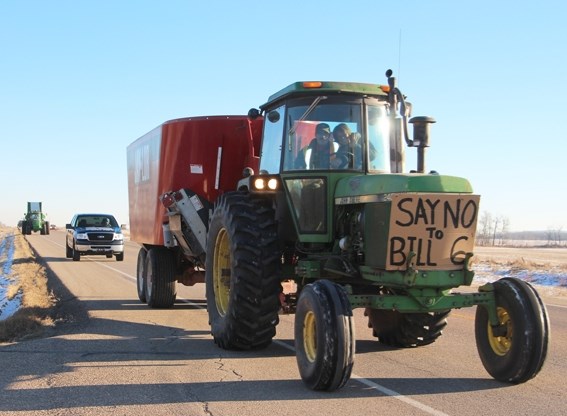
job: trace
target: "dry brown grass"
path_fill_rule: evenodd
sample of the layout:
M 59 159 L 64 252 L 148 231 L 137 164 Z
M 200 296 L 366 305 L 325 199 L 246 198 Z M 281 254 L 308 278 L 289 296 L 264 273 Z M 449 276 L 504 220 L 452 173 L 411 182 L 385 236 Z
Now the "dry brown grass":
M 51 309 L 55 303 L 55 298 L 49 290 L 46 269 L 38 262 L 27 241 L 18 231 L 13 229 L 15 246 L 13 262 L 10 277 L 11 282 L 6 292 L 9 298 L 21 293 L 22 297 L 22 303 L 19 309 L 10 317 L 0 322 L 0 342 L 8 342 L 41 334 L 46 326 L 53 326 L 53 321 L 50 315 Z M 4 261 L 1 261 L 0 267 L 4 267 Z
M 517 258 L 510 260 L 503 260 L 488 258 L 478 261 L 478 263 L 483 263 L 488 265 L 493 268 L 505 267 L 514 270 L 553 270 L 563 272 L 567 272 L 567 264 L 556 264 L 548 262 L 544 262 L 528 260 L 524 258 Z

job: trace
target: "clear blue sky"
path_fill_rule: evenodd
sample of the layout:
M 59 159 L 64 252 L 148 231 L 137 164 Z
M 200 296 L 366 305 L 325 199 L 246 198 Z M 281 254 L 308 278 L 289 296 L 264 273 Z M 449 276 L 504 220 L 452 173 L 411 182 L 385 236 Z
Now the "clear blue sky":
M 431 115 L 438 121 L 432 128 L 432 147 L 428 149 L 427 169 L 468 178 L 481 198 L 481 211 L 508 218 L 511 230 L 567 230 L 567 189 L 564 170 L 567 165 L 565 103 L 567 96 L 567 3 L 563 1 L 375 1 L 304 1 L 267 2 L 207 1 L 46 1 L 6 0 L 0 2 L 0 222 L 14 226 L 25 211 L 27 201 L 42 201 L 51 222 L 62 227 L 78 211 L 104 211 L 114 213 L 120 223 L 128 223 L 126 145 L 166 120 L 185 116 L 243 114 L 265 102 L 269 95 L 298 80 L 324 80 L 386 83 L 385 70 L 392 67 L 402 90 L 413 105 L 413 115 Z

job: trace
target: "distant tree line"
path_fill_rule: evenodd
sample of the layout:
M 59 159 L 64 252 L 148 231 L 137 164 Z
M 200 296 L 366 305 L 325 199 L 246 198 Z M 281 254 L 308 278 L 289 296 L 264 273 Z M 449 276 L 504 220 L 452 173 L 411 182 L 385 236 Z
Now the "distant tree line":
M 487 246 L 504 245 L 504 239 L 509 229 L 509 221 L 506 217 L 498 216 L 494 216 L 488 212 L 483 212 L 479 220 L 477 228 L 476 244 L 483 246 Z
M 552 247 L 563 247 L 567 245 L 567 232 L 562 231 L 562 227 L 551 227 L 544 231 L 532 231 L 510 232 L 509 229 L 510 224 L 508 218 L 501 216 L 495 216 L 488 212 L 483 212 L 480 217 L 477 226 L 476 244 L 482 246 L 488 246 L 509 245 L 511 242 L 521 240 L 541 241 L 543 246 Z

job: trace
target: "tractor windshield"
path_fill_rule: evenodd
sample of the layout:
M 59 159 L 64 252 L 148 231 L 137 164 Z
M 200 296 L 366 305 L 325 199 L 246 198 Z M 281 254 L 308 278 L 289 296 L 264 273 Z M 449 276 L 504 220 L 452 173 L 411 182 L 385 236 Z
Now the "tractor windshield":
M 283 171 L 306 170 L 324 170 L 389 171 L 389 143 L 388 120 L 384 104 L 374 99 L 341 97 L 328 97 L 319 101 L 316 105 L 312 106 L 313 98 L 289 100 L 285 114 L 285 120 L 278 119 L 280 135 L 283 129 L 284 137 L 282 150 Z M 283 116 L 282 107 L 278 112 Z

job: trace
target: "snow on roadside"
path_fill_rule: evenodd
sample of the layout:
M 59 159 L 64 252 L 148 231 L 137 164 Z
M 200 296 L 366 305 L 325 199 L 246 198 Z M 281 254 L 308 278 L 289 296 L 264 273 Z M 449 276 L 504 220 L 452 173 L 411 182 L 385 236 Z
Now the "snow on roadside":
M 21 293 L 19 293 L 11 299 L 8 299 L 8 288 L 18 276 L 12 276 L 12 266 L 14 258 L 15 245 L 14 244 L 14 234 L 10 232 L 0 232 L 0 263 L 2 266 L 0 269 L 0 320 L 4 320 L 11 316 L 17 311 L 21 304 Z
M 548 270 L 540 270 L 536 269 L 532 270 L 524 269 L 516 267 L 509 267 L 500 265 L 497 269 L 487 264 L 479 263 L 474 265 L 475 277 L 475 281 L 480 282 L 492 282 L 504 277 L 515 277 L 535 285 L 563 288 L 567 288 L 567 273 L 559 268 L 553 267 Z

